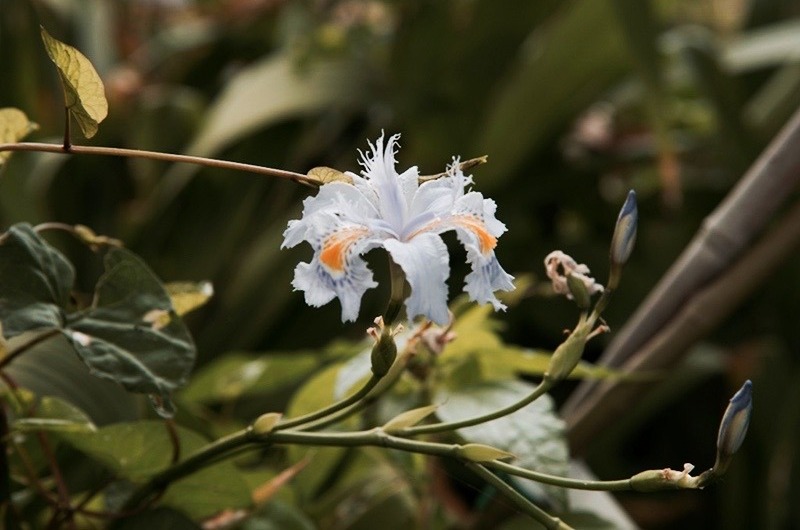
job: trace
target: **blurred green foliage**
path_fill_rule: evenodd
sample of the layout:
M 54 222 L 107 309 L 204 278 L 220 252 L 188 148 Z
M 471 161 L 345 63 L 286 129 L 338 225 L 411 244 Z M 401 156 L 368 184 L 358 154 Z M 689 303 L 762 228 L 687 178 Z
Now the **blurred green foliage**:
M 39 24 L 89 57 L 105 82 L 110 111 L 92 144 L 198 154 L 305 172 L 316 165 L 357 171 L 356 151 L 383 131 L 403 133 L 399 166 L 418 165 L 424 175 L 441 171 L 452 156 L 489 156 L 489 163 L 474 169 L 476 186 L 498 202 L 498 217 L 509 227 L 497 251 L 507 271 L 534 278 L 526 294 L 501 320 L 506 342 L 551 350 L 574 319 L 574 308 L 562 300 L 544 300 L 541 261 L 551 249 L 562 248 L 603 278 L 615 215 L 629 187 L 638 190 L 640 215 L 639 242 L 606 319 L 619 328 L 717 204 L 800 103 L 800 6 L 784 0 L 557 0 L 495 2 L 490 0 L 403 1 L 137 0 L 2 0 L 0 15 L 0 105 L 18 107 L 40 125 L 35 140 L 60 142 L 63 123 L 59 82 L 39 41 Z M 83 225 L 122 240 L 166 280 L 212 281 L 216 295 L 204 308 L 186 317 L 198 349 L 198 376 L 178 399 L 180 421 L 205 434 L 219 435 L 266 410 L 284 410 L 293 391 L 314 372 L 318 379 L 360 347 L 329 343 L 334 338 L 358 338 L 388 297 L 382 255 L 368 255 L 381 287 L 367 293 L 358 324 L 342 327 L 337 304 L 311 310 L 290 286 L 294 265 L 310 253 L 307 248 L 279 252 L 282 232 L 309 190 L 293 183 L 228 172 L 142 160 L 16 153 L 1 171 L 0 223 L 56 221 Z M 645 528 L 799 528 L 800 524 L 798 454 L 800 346 L 795 320 L 800 291 L 799 256 L 794 255 L 754 297 L 655 387 L 652 393 L 596 442 L 589 459 L 601 477 L 618 478 L 642 469 L 712 461 L 714 433 L 724 400 L 746 375 L 754 378 L 756 408 L 750 437 L 724 483 L 703 493 L 621 498 L 629 513 Z M 415 457 L 326 448 L 339 454 L 328 476 L 301 476 L 297 496 L 327 488 L 329 495 L 296 511 L 292 492 L 265 506 L 243 528 L 399 528 L 421 510 L 418 486 L 402 470 L 422 467 Z M 78 404 L 99 424 L 132 419 L 140 412 L 126 398 L 95 400 L 95 382 L 61 391 Z M 75 242 L 52 237 L 76 265 L 78 291 L 90 293 L 103 264 Z M 63 383 L 31 360 L 17 369 L 26 386 L 43 393 Z M 464 273 L 463 256 L 455 247 L 451 265 L 457 279 Z M 193 528 L 180 515 L 166 511 L 179 528 Z M 254 466 L 252 484 L 271 480 Z M 81 376 L 54 363 L 52 372 Z M 197 516 L 203 506 L 180 506 Z M 399 398 L 398 412 L 414 405 Z M 330 488 L 340 472 L 342 488 Z M 476 353 L 475 364 L 492 365 Z M 588 354 L 598 355 L 601 339 Z

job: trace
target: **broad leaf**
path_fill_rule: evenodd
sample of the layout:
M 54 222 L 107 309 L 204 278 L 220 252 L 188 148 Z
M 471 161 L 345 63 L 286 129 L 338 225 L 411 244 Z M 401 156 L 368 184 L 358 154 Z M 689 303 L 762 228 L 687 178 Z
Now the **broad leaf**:
M 61 438 L 71 445 L 107 466 L 115 473 L 135 482 L 142 482 L 171 464 L 173 449 L 165 424 L 156 420 L 116 424 L 101 428 L 90 434 L 62 434 Z M 226 508 L 240 508 L 250 505 L 250 490 L 230 459 L 197 472 L 173 484 L 162 499 L 163 503 L 182 510 L 196 518 L 205 517 Z M 181 459 L 187 458 L 207 444 L 207 440 L 198 434 L 179 426 L 177 430 L 181 449 Z
M 71 115 L 77 122 L 86 138 L 91 138 L 97 133 L 99 123 L 104 120 L 108 112 L 108 106 L 102 80 L 89 60 L 78 50 L 55 39 L 42 26 L 41 35 L 45 48 L 50 58 L 56 66 L 61 80 L 65 99 L 65 105 Z
M 8 107 L 6 108 L 0 108 L 0 144 L 18 142 L 34 130 L 38 129 L 38 125 L 30 121 L 23 111 L 15 108 Z M 0 153 L 0 166 L 11 156 L 11 151 L 4 151 Z
M 0 247 L 0 320 L 3 324 L 3 333 L 6 338 L 10 338 L 30 330 L 59 327 L 63 325 L 64 311 L 69 302 L 70 290 L 74 281 L 75 274 L 72 266 L 61 253 L 44 242 L 28 224 L 17 224 L 9 229 Z
M 202 530 L 201 526 L 194 522 L 184 514 L 179 511 L 173 509 L 162 507 L 132 515 L 121 520 L 114 525 L 114 530 L 138 530 L 144 528 L 148 530 Z
M 568 470 L 568 447 L 565 439 L 564 422 L 554 414 L 552 399 L 548 395 L 544 395 L 523 409 L 501 418 L 475 426 L 458 430 L 458 434 L 469 442 L 484 444 L 509 452 L 516 456 L 515 464 L 530 469 L 552 474 L 565 476 Z M 534 388 L 529 384 L 514 380 L 506 380 L 448 390 L 442 389 L 437 392 L 433 402 L 440 403 L 437 414 L 441 420 L 449 422 L 489 413 L 505 407 L 527 396 Z M 567 500 L 563 488 L 536 485 L 534 488 L 540 492 L 544 491 L 550 499 L 563 506 Z
M 33 416 L 16 419 L 11 426 L 12 430 L 23 431 L 47 431 L 83 433 L 96 431 L 96 427 L 83 411 L 66 401 L 52 396 L 43 396 L 37 405 Z
M 70 292 L 74 279 L 74 271 L 66 258 L 40 238 L 28 224 L 11 226 L 0 247 L 0 319 L 5 337 L 11 338 L 27 331 L 59 328 L 94 375 L 115 381 L 131 391 L 155 395 L 161 414 L 171 414 L 170 393 L 183 383 L 193 364 L 195 352 L 194 345 L 186 327 L 173 310 L 169 296 L 157 278 L 139 258 L 127 250 L 114 248 L 107 253 L 105 260 L 106 272 L 98 281 L 92 306 L 85 310 L 70 314 Z
M 202 367 L 193 377 L 181 395 L 183 399 L 203 403 L 231 401 L 247 395 L 266 394 L 274 393 L 296 384 L 326 362 L 327 358 L 318 352 L 302 352 L 279 353 L 271 352 L 257 355 L 233 352 L 225 355 Z
M 125 249 L 113 249 L 106 255 L 105 264 L 106 273 L 98 280 L 94 302 L 90 310 L 70 316 L 67 335 L 81 358 L 95 375 L 114 380 L 132 391 L 158 395 L 165 409 L 158 411 L 167 415 L 171 413 L 170 393 L 184 382 L 194 362 L 195 350 L 192 339 L 183 323 L 172 308 L 170 298 L 157 278 L 139 258 Z

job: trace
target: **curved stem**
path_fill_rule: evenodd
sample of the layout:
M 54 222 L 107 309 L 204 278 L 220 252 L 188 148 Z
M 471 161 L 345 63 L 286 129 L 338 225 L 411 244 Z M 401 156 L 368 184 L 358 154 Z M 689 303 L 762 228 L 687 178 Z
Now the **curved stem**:
M 466 462 L 465 466 L 488 482 L 506 497 L 516 504 L 519 508 L 543 525 L 547 530 L 569 530 L 572 528 L 564 523 L 558 518 L 551 515 L 528 500 L 511 486 L 493 473 L 483 465 L 472 462 Z
M 608 481 L 589 481 L 570 478 L 547 474 L 519 467 L 508 463 L 495 460 L 494 461 L 483 463 L 486 467 L 494 469 L 523 478 L 533 480 L 537 482 L 571 489 L 595 491 L 632 491 L 631 480 L 627 479 Z
M 399 315 L 402 309 L 405 298 L 405 274 L 402 268 L 389 256 L 390 288 L 390 299 L 383 316 L 385 326 L 390 327 Z
M 9 151 L 21 151 L 46 152 L 64 154 L 83 154 L 139 158 L 180 163 L 186 163 L 223 169 L 227 169 L 286 179 L 315 188 L 320 184 L 312 178 L 300 173 L 255 165 L 196 156 L 132 149 L 91 146 L 64 145 L 30 142 L 0 144 L 0 152 Z
M 278 423 L 274 430 L 283 430 L 298 426 L 315 421 L 340 411 L 361 400 L 375 387 L 380 380 L 378 376 L 372 375 L 365 385 L 355 393 L 327 407 L 301 416 L 284 421 Z
M 517 411 L 533 402 L 547 392 L 555 383 L 550 379 L 544 379 L 539 384 L 530 394 L 521 400 L 504 408 L 491 413 L 462 420 L 450 422 L 437 423 L 406 428 L 397 432 L 397 436 L 409 437 L 424 434 L 430 434 L 454 430 L 472 426 L 491 421 L 505 416 Z
M 52 328 L 36 335 L 24 343 L 9 350 L 6 354 L 0 361 L 0 370 L 4 369 L 7 366 L 18 356 L 35 346 L 60 333 L 62 331 L 58 328 Z
M 211 443 L 185 460 L 170 467 L 153 477 L 132 494 L 121 509 L 122 512 L 134 511 L 140 506 L 155 496 L 158 495 L 172 483 L 206 467 L 209 463 L 217 460 L 219 456 L 240 448 L 257 440 L 251 426 Z

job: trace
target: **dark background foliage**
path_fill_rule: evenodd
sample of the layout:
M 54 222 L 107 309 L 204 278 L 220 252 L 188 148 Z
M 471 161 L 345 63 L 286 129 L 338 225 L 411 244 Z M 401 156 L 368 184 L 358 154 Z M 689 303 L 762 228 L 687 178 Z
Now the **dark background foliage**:
M 424 175 L 441 171 L 453 156 L 489 156 L 489 163 L 473 170 L 477 188 L 493 198 L 507 229 L 497 253 L 507 271 L 534 280 L 527 297 L 501 318 L 507 341 L 534 348 L 553 348 L 574 320 L 574 307 L 562 299 L 546 299 L 541 260 L 551 249 L 564 249 L 604 279 L 613 221 L 629 187 L 638 192 L 640 216 L 639 242 L 606 319 L 613 329 L 620 327 L 800 103 L 800 6 L 787 0 L 640 1 L 632 0 L 509 1 L 473 0 L 426 1 L 134 0 L 2 0 L 0 15 L 0 104 L 21 108 L 41 126 L 37 139 L 59 141 L 63 119 L 57 79 L 39 43 L 39 23 L 89 56 L 105 81 L 111 112 L 92 144 L 193 153 L 304 172 L 317 165 L 357 171 L 356 151 L 384 131 L 402 133 L 399 167 L 418 165 Z M 0 187 L 0 222 L 6 226 L 19 221 L 80 223 L 123 240 L 166 280 L 212 280 L 217 296 L 201 311 L 187 318 L 197 343 L 200 366 L 233 351 L 282 351 L 320 346 L 339 336 L 357 337 L 384 305 L 385 287 L 367 293 L 358 325 L 340 325 L 338 304 L 310 309 L 290 286 L 294 265 L 310 255 L 307 247 L 279 252 L 282 231 L 310 190 L 288 181 L 140 160 L 17 153 L 3 171 Z M 589 445 L 588 460 L 600 477 L 615 478 L 648 468 L 711 463 L 717 422 L 726 399 L 745 378 L 754 378 L 756 409 L 752 432 L 726 481 L 705 491 L 619 498 L 632 517 L 646 528 L 800 528 L 796 433 L 800 425 L 796 324 L 800 285 L 796 251 L 784 264 L 680 363 L 653 380 L 651 391 Z M 54 238 L 78 265 L 80 283 L 89 293 L 102 263 L 73 242 Z M 453 245 L 451 293 L 460 292 L 464 255 Z M 386 259 L 376 251 L 368 257 L 380 280 Z M 592 343 L 590 361 L 601 353 L 605 338 Z

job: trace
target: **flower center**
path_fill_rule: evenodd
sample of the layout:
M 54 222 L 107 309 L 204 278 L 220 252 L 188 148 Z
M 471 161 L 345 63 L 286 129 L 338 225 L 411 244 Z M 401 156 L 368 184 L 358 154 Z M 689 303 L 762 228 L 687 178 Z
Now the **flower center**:
M 325 239 L 322 245 L 319 258 L 321 263 L 327 267 L 330 271 L 337 273 L 344 273 L 346 266 L 346 260 L 349 249 L 357 240 L 368 234 L 368 229 L 361 227 L 355 227 L 351 228 L 347 228 L 332 234 Z
M 458 216 L 456 219 L 456 223 L 469 230 L 475 234 L 478 239 L 481 253 L 485 254 L 492 250 L 496 247 L 497 241 L 496 237 L 492 236 L 486 229 L 485 224 L 479 219 L 472 216 Z

